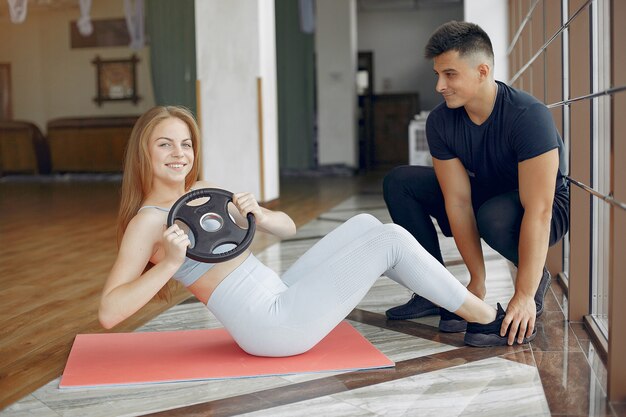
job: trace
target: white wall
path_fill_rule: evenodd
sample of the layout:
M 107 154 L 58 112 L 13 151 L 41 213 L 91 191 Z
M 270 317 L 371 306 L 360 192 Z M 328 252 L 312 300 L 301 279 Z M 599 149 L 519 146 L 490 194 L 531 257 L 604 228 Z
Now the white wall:
M 508 59 L 506 52 L 509 43 L 508 34 L 508 1 L 500 0 L 464 0 L 464 20 L 470 22 L 477 24 L 488 34 L 491 40 L 494 51 L 495 59 L 495 68 L 494 75 L 497 80 L 507 82 L 509 78 L 509 70 Z
M 29 10 L 26 21 L 20 24 L 11 23 L 7 15 L 0 16 L 0 62 L 11 63 L 13 113 L 14 119 L 34 122 L 45 132 L 46 122 L 54 118 L 69 117 L 121 115 L 138 115 L 154 105 L 150 74 L 149 50 L 147 46 L 136 52 L 127 47 L 85 48 L 70 49 L 70 21 L 79 19 L 80 13 L 77 3 L 75 7 Z M 129 101 L 117 102 L 105 102 L 99 107 L 93 100 L 96 94 L 96 70 L 91 62 L 97 54 L 102 59 L 128 58 L 134 53 L 140 58 L 137 68 L 138 93 L 142 100 L 136 105 Z M 123 0 L 92 2 L 91 19 L 124 18 Z
M 447 21 L 463 19 L 462 3 L 450 4 L 433 4 L 428 6 L 422 5 L 416 8 L 394 9 L 358 10 L 358 51 L 374 51 L 374 94 L 416 92 L 420 94 L 421 109 L 430 110 L 441 102 L 441 96 L 435 92 L 436 79 L 433 72 L 431 61 L 424 58 L 424 48 L 429 38 L 436 28 Z
M 278 198 L 276 91 L 276 79 L 274 33 L 274 4 L 272 0 L 195 0 L 197 77 L 200 82 L 199 101 L 199 117 L 203 139 L 203 178 L 233 192 L 246 191 L 253 192 L 261 202 Z M 260 158 L 261 151 L 258 112 L 257 77 L 263 78 L 263 141 L 264 164 Z

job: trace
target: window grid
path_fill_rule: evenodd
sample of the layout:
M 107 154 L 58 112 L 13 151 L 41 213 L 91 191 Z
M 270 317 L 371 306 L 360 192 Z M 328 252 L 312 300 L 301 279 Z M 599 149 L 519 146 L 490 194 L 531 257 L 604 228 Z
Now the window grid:
M 549 71 L 547 67 L 547 48 L 556 40 L 561 39 L 562 77 L 562 99 L 547 104 L 549 108 L 562 108 L 561 125 L 566 155 L 571 155 L 571 104 L 578 101 L 590 102 L 591 144 L 591 180 L 589 186 L 569 177 L 571 162 L 568 157 L 566 170 L 571 186 L 580 188 L 592 195 L 590 250 L 590 293 L 589 312 L 604 335 L 608 339 L 608 310 L 610 265 L 612 249 L 610 240 L 612 231 L 611 206 L 626 210 L 626 202 L 616 200 L 613 195 L 611 181 L 613 169 L 611 150 L 611 96 L 626 92 L 626 86 L 611 86 L 611 31 L 610 0 L 587 0 L 570 13 L 570 0 L 561 0 L 561 25 L 548 33 L 545 14 L 547 0 L 533 0 L 531 4 L 518 0 L 511 0 L 511 24 L 516 26 L 509 31 L 514 34 L 507 50 L 511 63 L 513 75 L 509 81 L 511 85 L 531 92 L 533 85 L 533 63 L 543 57 L 545 74 Z M 592 83 L 591 93 L 571 98 L 570 57 L 570 39 L 570 24 L 582 16 L 590 19 L 589 35 L 591 54 L 590 59 Z M 532 50 L 532 26 L 542 24 L 544 29 L 544 44 L 537 50 Z M 566 281 L 569 274 L 569 257 L 571 244 L 568 233 L 563 242 L 563 270 Z M 546 99 L 547 77 L 544 77 L 544 95 L 537 97 Z M 532 18 L 543 10 L 543 20 Z
M 603 200 L 593 198 L 593 229 L 592 260 L 594 260 L 592 272 L 592 296 L 591 314 L 603 335 L 608 339 L 608 316 L 610 235 L 610 207 Z M 608 95 L 593 98 L 593 187 L 604 195 L 611 195 L 610 175 L 611 169 L 610 140 L 610 101 Z M 593 57 L 592 61 L 593 91 L 601 91 L 610 88 L 610 23 L 609 2 L 605 0 L 597 0 L 592 3 L 592 27 L 591 32 Z

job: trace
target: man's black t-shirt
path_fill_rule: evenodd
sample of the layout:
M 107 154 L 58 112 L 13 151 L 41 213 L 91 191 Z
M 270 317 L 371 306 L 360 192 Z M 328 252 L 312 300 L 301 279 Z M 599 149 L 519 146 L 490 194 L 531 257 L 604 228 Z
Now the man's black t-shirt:
M 559 150 L 560 165 L 556 180 L 556 193 L 567 193 L 567 188 L 563 177 L 565 168 L 563 142 L 545 105 L 530 95 L 497 81 L 498 88 L 496 100 L 490 117 L 481 125 L 474 124 L 467 114 L 464 107 L 454 109 L 448 108 L 444 102 L 437 106 L 429 115 L 426 125 L 426 134 L 431 153 L 434 158 L 445 160 L 459 158 L 472 180 L 472 184 L 487 187 L 492 195 L 519 189 L 518 172 L 518 163 L 542 154 L 555 148 Z

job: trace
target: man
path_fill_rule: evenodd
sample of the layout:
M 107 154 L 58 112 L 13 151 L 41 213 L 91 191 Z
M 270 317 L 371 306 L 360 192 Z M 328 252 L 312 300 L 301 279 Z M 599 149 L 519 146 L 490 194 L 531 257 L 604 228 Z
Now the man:
M 493 79 L 494 57 L 490 38 L 478 25 L 453 21 L 443 25 L 434 32 L 425 49 L 425 57 L 433 60 L 435 73 L 438 78 L 436 89 L 445 100 L 430 113 L 426 125 L 426 134 L 433 160 L 433 167 L 404 166 L 395 168 L 385 178 L 383 187 L 386 204 L 394 222 L 406 228 L 439 262 L 444 263 L 431 215 L 436 219 L 444 235 L 453 237 L 472 278 L 467 289 L 484 300 L 486 274 L 480 238 L 518 267 L 514 294 L 500 324 L 500 344 L 522 343 L 534 337 L 535 320 L 543 311 L 543 300 L 551 279 L 544 265 L 549 246 L 559 241 L 569 228 L 569 193 L 563 175 L 563 143 L 546 106 L 530 95 Z M 407 304 L 389 309 L 387 315 L 389 319 L 409 319 L 437 313 L 437 306 L 415 294 Z M 467 325 L 460 317 L 441 309 L 440 330 L 452 332 L 465 331 Z

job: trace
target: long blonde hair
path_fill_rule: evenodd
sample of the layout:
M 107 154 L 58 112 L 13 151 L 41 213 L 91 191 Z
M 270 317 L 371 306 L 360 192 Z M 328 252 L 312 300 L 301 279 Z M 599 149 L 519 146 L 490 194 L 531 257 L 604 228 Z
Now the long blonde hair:
M 184 122 L 190 130 L 194 157 L 194 163 L 191 170 L 185 179 L 185 190 L 189 189 L 199 177 L 200 143 L 200 132 L 196 121 L 193 115 L 188 109 L 178 106 L 156 106 L 145 112 L 136 122 L 131 133 L 125 152 L 123 176 L 121 190 L 121 200 L 118 214 L 117 233 L 117 242 L 119 247 L 126 228 L 141 206 L 147 195 L 151 192 L 153 171 L 150 160 L 149 149 L 149 139 L 156 126 L 163 121 L 170 118 L 177 118 Z M 157 293 L 157 298 L 164 300 L 169 300 L 172 293 L 168 284 Z M 147 268 L 151 267 L 150 263 Z

